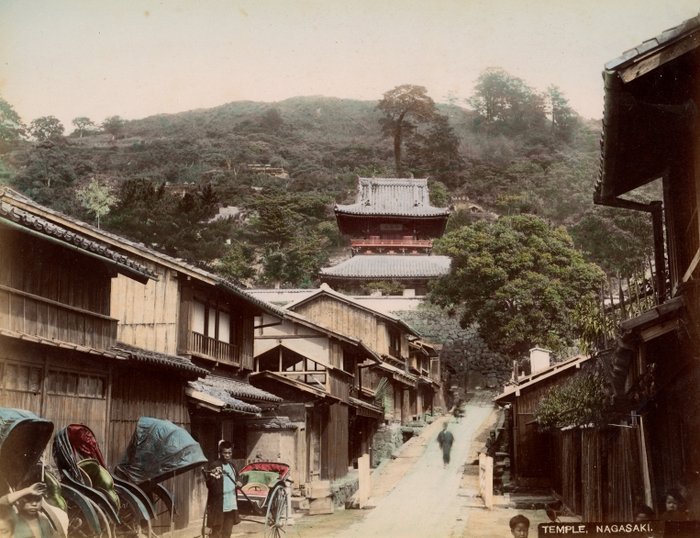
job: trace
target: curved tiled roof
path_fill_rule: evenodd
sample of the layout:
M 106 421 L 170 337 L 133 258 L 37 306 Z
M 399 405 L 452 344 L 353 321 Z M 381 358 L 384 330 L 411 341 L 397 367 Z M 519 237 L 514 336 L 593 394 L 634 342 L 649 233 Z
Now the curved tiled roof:
M 261 407 L 245 402 L 233 397 L 227 390 L 219 386 L 213 386 L 201 380 L 191 381 L 187 384 L 194 390 L 214 398 L 220 402 L 218 405 L 222 406 L 222 411 L 235 411 L 250 414 L 259 415 L 262 411 Z
M 335 210 L 336 214 L 361 215 L 427 217 L 447 217 L 450 212 L 449 208 L 437 208 L 430 205 L 429 194 L 427 179 L 401 178 L 358 178 L 358 191 L 355 204 L 346 205 L 336 205 Z
M 136 274 L 144 278 L 156 279 L 156 275 L 145 266 L 101 244 L 75 232 L 70 231 L 41 217 L 31 214 L 4 201 L 0 201 L 0 217 L 18 226 L 27 230 L 67 244 L 92 255 L 102 258 L 106 261 L 116 265 L 129 274 Z
M 443 276 L 449 272 L 451 259 L 447 256 L 427 255 L 423 256 L 417 255 L 357 255 L 332 267 L 324 268 L 319 272 L 321 276 L 341 278 L 427 278 Z
M 130 360 L 181 371 L 192 374 L 192 377 L 206 375 L 208 371 L 192 363 L 189 358 L 180 356 L 167 354 L 136 347 L 120 342 L 112 347 L 112 350 L 126 355 Z
M 208 387 L 213 390 L 224 391 L 231 397 L 262 402 L 279 403 L 283 401 L 283 399 L 273 394 L 238 380 L 216 375 L 210 374 L 196 381 L 199 385 Z
M 0 187 L 0 202 L 7 200 L 8 206 L 47 223 L 51 226 L 61 227 L 48 219 L 67 222 L 67 226 L 74 225 L 88 235 L 112 244 L 114 248 L 130 251 L 137 256 L 152 260 L 158 264 L 168 265 L 178 271 L 210 283 L 236 295 L 266 312 L 279 316 L 281 311 L 276 307 L 248 294 L 245 288 L 179 258 L 175 258 L 145 245 L 96 227 L 41 205 L 22 194 L 18 193 L 7 187 Z M 148 277 L 157 280 L 157 276 L 144 265 L 133 262 L 134 267 L 133 271 L 143 270 Z M 42 213 L 46 218 L 37 216 L 28 212 L 35 210 Z M 30 208 L 29 211 L 14 207 L 15 203 Z M 117 256 L 129 260 L 131 259 L 108 248 Z M 101 245 L 92 239 L 84 239 L 97 245 Z M 75 232 L 67 232 L 76 235 Z

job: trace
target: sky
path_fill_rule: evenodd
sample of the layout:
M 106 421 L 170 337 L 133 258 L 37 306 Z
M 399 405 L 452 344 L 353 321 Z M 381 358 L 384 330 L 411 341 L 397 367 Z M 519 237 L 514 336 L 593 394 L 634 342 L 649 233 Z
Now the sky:
M 603 105 L 602 69 L 605 63 L 644 41 L 700 13 L 699 0 L 152 0 L 0 0 L 0 96 L 11 104 L 26 124 L 40 116 L 55 115 L 71 132 L 71 119 L 85 115 L 97 123 L 114 114 L 129 119 L 215 106 L 238 100 L 273 102 L 291 97 L 313 95 L 379 101 L 383 93 L 400 84 L 422 84 L 435 101 L 465 103 L 483 69 L 499 66 L 540 92 L 554 84 L 562 90 L 573 108 L 586 118 L 601 118 Z

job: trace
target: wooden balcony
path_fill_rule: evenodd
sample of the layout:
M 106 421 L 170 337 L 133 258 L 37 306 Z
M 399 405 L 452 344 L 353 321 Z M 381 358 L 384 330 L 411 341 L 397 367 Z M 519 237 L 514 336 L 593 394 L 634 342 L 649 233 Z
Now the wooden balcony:
M 395 249 L 399 248 L 414 249 L 431 249 L 433 244 L 432 239 L 415 239 L 410 236 L 402 238 L 382 238 L 378 236 L 371 236 L 368 238 L 351 239 L 351 248 L 388 248 Z
M 223 342 L 196 332 L 190 332 L 189 335 L 187 352 L 207 358 L 236 365 L 239 363 L 238 348 L 232 344 Z
M 49 299 L 0 284 L 0 327 L 14 332 L 65 343 L 81 345 L 99 350 L 109 350 L 116 342 L 118 321 L 111 317 Z

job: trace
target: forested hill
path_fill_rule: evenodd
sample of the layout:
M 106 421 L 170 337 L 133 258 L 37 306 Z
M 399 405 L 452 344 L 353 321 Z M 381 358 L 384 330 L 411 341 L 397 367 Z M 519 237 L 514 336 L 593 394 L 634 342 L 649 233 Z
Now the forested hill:
M 32 121 L 24 138 L 0 125 L 0 175 L 4 181 L 37 201 L 168 252 L 252 285 L 312 286 L 317 271 L 345 247 L 333 218 L 332 205 L 353 198 L 357 176 L 395 176 L 398 163 L 404 175 L 429 176 L 435 205 L 457 204 L 449 225 L 452 229 L 479 217 L 463 208 L 465 200 L 484 207 L 484 214 L 533 213 L 570 229 L 579 243 L 594 260 L 610 258 L 596 246 L 595 225 L 603 219 L 608 225 L 608 237 L 627 232 L 639 223 L 616 222 L 591 204 L 598 163 L 599 126 L 584 123 L 555 88 L 541 95 L 503 71 L 483 76 L 468 104 L 436 105 L 429 98 L 422 104 L 431 107 L 430 115 L 408 114 L 402 132 L 400 161 L 395 163 L 395 117 L 391 108 L 377 106 L 379 102 L 317 97 L 298 97 L 275 103 L 235 102 L 212 108 L 126 121 L 115 115 L 97 127 L 87 118 L 75 118 L 72 132 L 64 137 L 64 126 L 51 116 Z M 5 119 L 13 111 L 11 105 L 0 99 Z M 230 218 L 214 218 L 224 206 Z

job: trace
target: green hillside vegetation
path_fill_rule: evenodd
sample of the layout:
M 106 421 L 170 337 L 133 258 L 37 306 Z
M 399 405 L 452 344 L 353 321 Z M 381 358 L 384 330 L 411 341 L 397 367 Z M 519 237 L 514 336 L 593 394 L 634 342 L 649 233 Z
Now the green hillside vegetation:
M 0 99 L 0 179 L 39 202 L 100 226 L 250 285 L 315 286 L 317 270 L 342 253 L 346 243 L 338 233 L 332 210 L 334 203 L 347 203 L 354 198 L 357 176 L 396 176 L 395 141 L 388 133 L 399 124 L 374 102 L 321 97 L 297 97 L 275 103 L 235 102 L 212 108 L 127 121 L 114 115 L 97 127 L 88 117 L 75 118 L 72 133 L 52 117 L 38 118 L 25 127 L 10 104 Z M 593 206 L 592 197 L 599 161 L 599 124 L 582 121 L 556 87 L 540 93 L 500 69 L 484 72 L 467 103 L 435 104 L 425 94 L 429 115 L 406 116 L 400 141 L 400 165 L 407 175 L 430 178 L 436 205 L 456 203 L 449 225 L 451 231 L 491 213 L 502 215 L 533 214 L 568 229 L 588 259 L 599 263 L 609 255 L 599 244 L 595 223 L 605 222 L 620 237 L 636 237 L 633 261 L 623 251 L 614 254 L 628 266 L 647 255 L 643 247 L 649 231 L 643 216 L 633 215 L 622 220 Z M 409 99 L 420 93 L 421 87 L 405 85 Z M 227 206 L 232 217 L 214 219 L 220 209 Z M 611 262 L 605 268 L 611 275 L 624 269 Z M 483 214 L 467 209 L 470 203 L 483 207 Z

